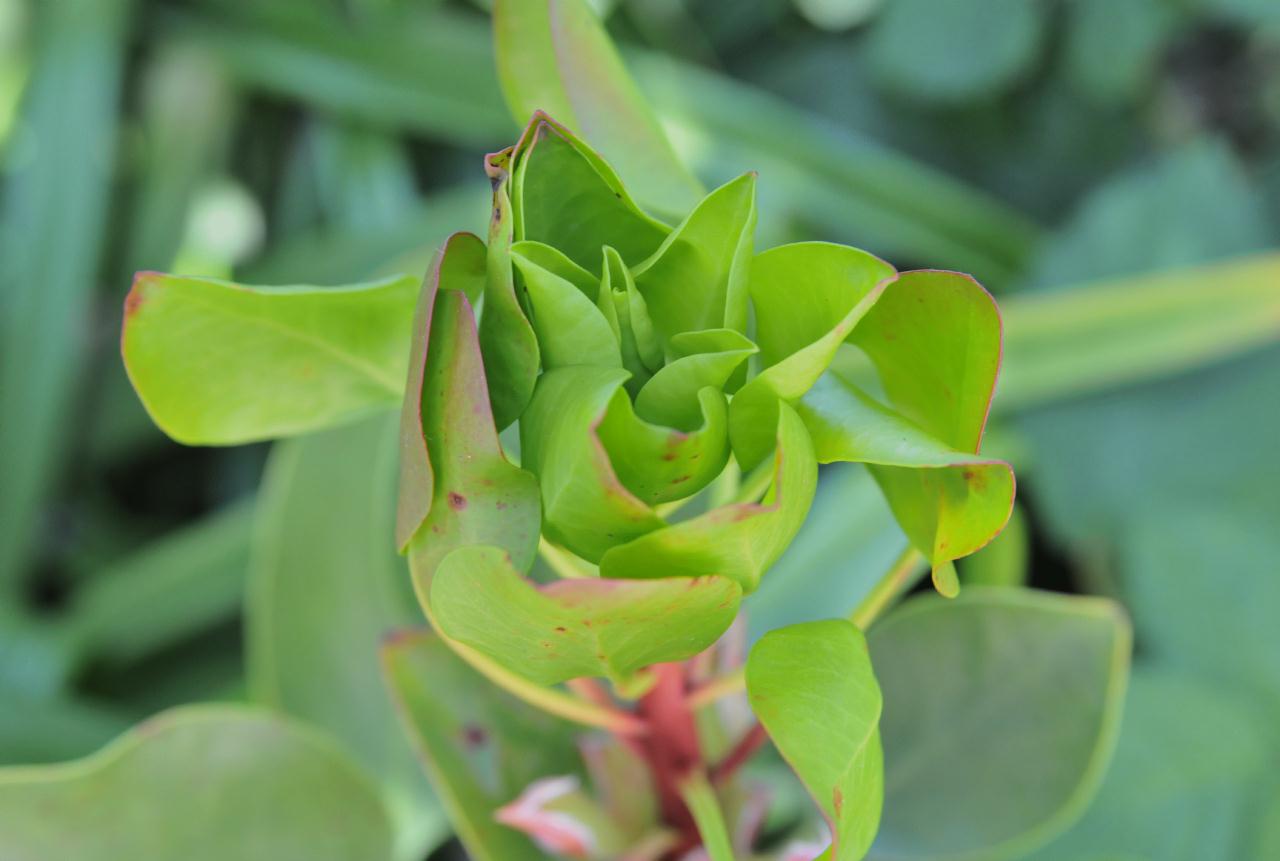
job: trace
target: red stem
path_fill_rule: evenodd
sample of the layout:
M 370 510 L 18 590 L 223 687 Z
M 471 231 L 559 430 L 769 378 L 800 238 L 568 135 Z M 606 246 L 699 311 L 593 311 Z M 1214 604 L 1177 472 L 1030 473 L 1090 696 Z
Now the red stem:
M 683 834 L 697 835 L 696 825 L 681 796 L 680 786 L 690 773 L 702 766 L 702 756 L 694 716 L 687 703 L 687 686 L 684 666 L 676 663 L 654 665 L 651 669 L 656 678 L 654 685 L 638 702 L 638 714 L 650 727 L 649 735 L 636 740 L 642 748 L 653 778 L 663 820 Z
M 744 764 L 748 761 L 767 739 L 767 734 L 764 728 L 760 723 L 756 722 L 725 757 L 711 769 L 710 778 L 713 784 L 720 784 L 726 781 Z

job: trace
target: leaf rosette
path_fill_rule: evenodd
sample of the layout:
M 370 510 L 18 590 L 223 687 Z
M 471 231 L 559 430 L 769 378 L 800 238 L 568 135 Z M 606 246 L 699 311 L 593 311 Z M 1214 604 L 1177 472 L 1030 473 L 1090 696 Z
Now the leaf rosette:
M 934 567 L 941 590 L 951 591 L 951 560 L 975 551 L 998 533 L 1010 513 L 1014 488 L 1010 467 L 977 454 L 999 363 L 1000 325 L 992 298 L 968 276 L 938 271 L 901 273 L 864 251 L 827 243 L 798 243 L 755 253 L 755 175 L 742 175 L 708 194 L 675 226 L 642 210 L 608 164 L 567 129 L 539 112 L 515 145 L 486 159 L 494 197 L 487 241 L 457 233 L 437 256 L 419 299 L 402 421 L 402 471 L 398 534 L 427 614 L 444 634 L 538 685 L 587 676 L 607 677 L 623 690 L 642 681 L 646 664 L 685 659 L 714 643 L 800 529 L 814 497 L 819 463 L 843 460 L 867 463 L 909 539 Z M 562 577 L 551 583 L 533 571 L 540 544 Z

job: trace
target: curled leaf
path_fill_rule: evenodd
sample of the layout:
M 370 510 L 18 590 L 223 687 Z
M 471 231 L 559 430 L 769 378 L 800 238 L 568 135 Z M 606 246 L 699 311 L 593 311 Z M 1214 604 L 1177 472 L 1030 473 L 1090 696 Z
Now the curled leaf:
M 402 549 L 408 548 L 416 575 L 429 579 L 436 565 L 453 548 L 471 543 L 504 546 L 524 568 L 532 563 L 541 526 L 536 477 L 508 462 L 501 448 L 490 408 L 478 334 L 466 290 L 482 277 L 485 250 L 477 237 L 457 233 L 436 258 L 420 299 L 412 361 L 401 421 L 401 474 L 397 534 Z
M 736 614 L 742 590 L 727 578 L 667 578 L 645 581 L 588 579 L 562 580 L 541 587 L 522 577 L 505 552 L 495 547 L 468 547 L 454 551 L 441 563 L 431 588 L 432 607 L 443 633 L 489 656 L 536 683 L 549 685 L 580 677 L 606 677 L 623 686 L 639 671 L 654 664 L 682 660 L 707 648 L 728 628 Z
M 754 590 L 766 570 L 784 551 L 804 520 L 816 491 L 817 467 L 809 435 L 794 411 L 785 404 L 780 404 L 772 484 L 762 501 L 727 505 L 648 534 L 609 550 L 600 561 L 601 576 L 615 578 L 691 577 L 717 575 L 736 580 L 746 594 Z

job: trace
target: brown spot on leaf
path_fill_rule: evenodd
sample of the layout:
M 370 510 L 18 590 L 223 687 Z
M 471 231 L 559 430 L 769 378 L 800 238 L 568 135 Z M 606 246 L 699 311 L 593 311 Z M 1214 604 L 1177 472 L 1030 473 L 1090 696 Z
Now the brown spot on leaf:
M 557 626 L 553 629 L 558 633 L 567 633 L 567 628 L 563 626 Z
M 462 495 L 455 492 L 448 492 L 448 500 L 450 507 L 457 511 L 464 510 L 467 506 L 467 499 Z
M 474 750 L 485 746 L 488 742 L 488 734 L 484 728 L 477 724 L 469 723 L 464 726 L 461 731 L 462 741 L 467 748 Z

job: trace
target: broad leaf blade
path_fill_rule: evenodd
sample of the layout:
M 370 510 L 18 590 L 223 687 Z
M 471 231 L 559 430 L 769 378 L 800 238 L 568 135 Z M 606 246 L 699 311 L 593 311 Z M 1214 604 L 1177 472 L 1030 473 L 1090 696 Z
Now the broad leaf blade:
M 862 634 L 855 626 L 843 619 L 798 624 L 767 633 L 751 651 L 746 668 L 746 682 L 750 704 L 773 741 L 818 804 L 833 831 L 833 845 L 827 856 L 833 861 L 857 861 L 865 855 L 878 827 L 884 790 L 883 764 L 878 728 L 883 701 Z
M 885 814 L 873 856 L 878 859 L 975 859 L 1012 858 L 1044 841 L 1076 818 L 1095 791 L 1113 749 L 1127 677 L 1130 639 L 1128 624 L 1111 602 L 1018 590 L 973 588 L 951 602 L 929 595 L 910 601 L 871 630 L 871 654 L 884 692 Z
M 343 288 L 286 287 L 270 288 L 252 287 L 208 279 L 140 273 L 126 302 L 122 350 L 130 378 L 155 422 L 172 437 L 184 443 L 228 445 L 292 435 L 333 425 L 395 404 L 402 390 L 415 286 L 405 278 Z
M 385 861 L 391 854 L 391 836 L 386 814 L 373 785 L 327 738 L 264 712 L 223 706 L 196 706 L 169 711 L 141 725 L 91 757 L 66 764 L 0 769 L 0 832 L 6 860 L 21 861 L 72 858 L 88 861 L 168 861 L 177 857 L 196 861 L 276 861 L 304 854 L 315 861 Z
M 504 552 L 494 547 L 468 547 L 453 552 L 441 563 L 431 588 L 432 609 L 443 633 L 492 657 L 506 667 L 539 684 L 550 685 L 580 677 L 603 676 L 625 685 L 638 671 L 653 664 L 683 660 L 710 647 L 732 623 L 742 591 L 734 581 L 718 577 L 628 581 L 593 579 L 563 580 L 541 587 L 523 578 Z
M 422 618 L 392 544 L 397 440 L 392 415 L 279 443 L 272 452 L 262 486 L 246 607 L 248 684 L 254 699 L 327 730 L 350 750 L 380 782 L 397 828 L 399 858 L 419 856 L 445 836 L 442 815 L 417 767 L 378 678 L 378 650 L 385 634 Z
M 662 212 L 680 212 L 692 204 L 701 190 L 697 182 L 677 158 L 662 129 L 627 72 L 603 27 L 583 0 L 548 0 L 534 3 L 523 0 L 497 0 L 493 20 L 499 78 L 508 104 L 518 122 L 540 110 L 549 112 L 601 150 L 633 188 L 643 191 L 644 201 Z
M 547 856 L 519 832 L 495 822 L 494 811 L 515 799 L 531 782 L 543 777 L 576 772 L 579 768 L 573 728 L 529 706 L 492 685 L 456 655 L 438 637 L 422 632 L 406 633 L 388 642 L 383 653 L 386 679 L 398 703 L 404 724 L 414 739 L 429 774 L 469 855 L 476 861 L 547 861 Z

